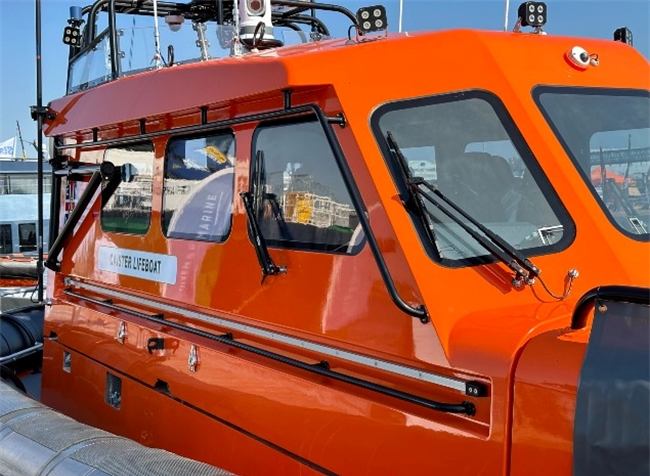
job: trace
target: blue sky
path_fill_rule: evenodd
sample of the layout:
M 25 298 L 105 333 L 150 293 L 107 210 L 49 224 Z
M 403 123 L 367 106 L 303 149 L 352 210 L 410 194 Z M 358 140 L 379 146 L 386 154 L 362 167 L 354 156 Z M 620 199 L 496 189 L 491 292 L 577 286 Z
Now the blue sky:
M 35 4 L 34 0 L 0 0 L 0 141 L 11 138 L 16 132 L 16 119 L 20 122 L 28 156 L 35 156 L 35 150 L 28 143 L 36 138 L 36 123 L 30 119 L 29 106 L 36 104 L 36 54 L 34 16 Z M 650 0 L 547 0 L 549 19 L 544 31 L 551 34 L 611 39 L 614 30 L 622 26 L 630 27 L 634 36 L 634 45 L 646 58 L 650 58 Z M 502 30 L 504 25 L 505 0 L 404 0 L 403 31 L 436 30 L 461 27 Z M 41 0 L 42 19 L 43 104 L 64 94 L 66 81 L 67 51 L 61 40 L 71 5 L 84 6 L 88 3 L 72 0 Z M 389 21 L 389 30 L 397 32 L 399 12 L 399 0 L 385 0 Z M 508 24 L 511 29 L 516 19 L 518 0 L 511 0 Z M 378 2 L 346 1 L 337 2 L 353 11 L 364 5 Z M 347 26 L 342 22 L 329 27 L 335 36 L 344 36 Z

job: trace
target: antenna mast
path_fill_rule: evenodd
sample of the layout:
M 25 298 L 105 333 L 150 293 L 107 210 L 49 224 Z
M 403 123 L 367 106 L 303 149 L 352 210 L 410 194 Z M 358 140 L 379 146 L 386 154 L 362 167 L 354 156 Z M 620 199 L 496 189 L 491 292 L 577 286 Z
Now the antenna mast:
M 506 0 L 505 11 L 504 27 L 504 31 L 508 31 L 508 24 L 509 6 L 509 0 Z
M 16 122 L 17 128 L 17 132 L 21 146 L 22 150 L 22 160 L 26 160 L 27 158 L 21 131 L 18 119 Z
M 157 0 L 153 0 L 154 25 L 154 34 L 155 54 L 154 59 L 155 63 L 155 67 L 158 69 L 162 68 L 162 58 L 160 46 L 160 39 L 158 23 L 158 17 Z
M 36 34 L 36 93 L 37 105 L 31 107 L 31 113 L 32 117 L 37 123 L 37 155 L 38 159 L 37 163 L 38 185 L 37 191 L 38 195 L 38 213 L 37 240 L 38 255 L 37 268 L 38 279 L 37 298 L 39 303 L 43 303 L 44 292 L 43 281 L 43 263 L 44 253 L 43 232 L 44 220 L 43 216 L 44 212 L 43 193 L 43 157 L 42 138 L 43 122 L 47 112 L 47 108 L 42 106 L 42 77 L 41 54 L 41 0 L 35 0 Z
M 399 0 L 399 15 L 398 28 L 398 32 L 401 33 L 402 31 L 403 10 L 403 0 Z

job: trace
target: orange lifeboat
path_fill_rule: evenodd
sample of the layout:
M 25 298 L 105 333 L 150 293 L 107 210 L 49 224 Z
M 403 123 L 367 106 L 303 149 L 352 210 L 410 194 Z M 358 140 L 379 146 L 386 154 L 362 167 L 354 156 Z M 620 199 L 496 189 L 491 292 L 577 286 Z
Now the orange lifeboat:
M 82 423 L 238 474 L 513 474 L 638 474 L 648 469 L 647 453 L 650 398 L 648 394 L 650 267 L 648 195 L 641 178 L 650 164 L 650 65 L 626 42 L 544 35 L 546 4 L 523 2 L 514 32 L 462 30 L 388 34 L 385 8 L 373 5 L 353 13 L 337 5 L 287 0 L 144 2 L 101 0 L 71 16 L 63 38 L 71 47 L 67 95 L 48 104 L 44 132 L 55 140 L 53 210 L 43 345 L 42 402 Z M 331 39 L 324 16 L 335 13 L 351 25 L 347 38 Z M 138 34 L 150 27 L 154 52 L 137 54 Z M 192 33 L 193 56 L 175 42 Z M 593 173 L 607 169 L 607 194 Z M 281 38 L 282 28 L 294 34 L 295 45 Z

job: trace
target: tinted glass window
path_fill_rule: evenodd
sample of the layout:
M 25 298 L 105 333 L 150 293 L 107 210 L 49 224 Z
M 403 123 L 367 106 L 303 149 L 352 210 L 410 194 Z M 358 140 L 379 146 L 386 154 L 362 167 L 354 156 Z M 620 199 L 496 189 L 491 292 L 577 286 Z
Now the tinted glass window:
M 132 165 L 133 174 L 131 179 L 120 184 L 115 192 L 105 205 L 101 213 L 101 227 L 106 231 L 133 234 L 144 234 L 148 230 L 150 222 L 152 201 L 154 154 L 154 149 L 151 143 L 135 145 L 130 145 L 107 149 L 104 160 L 112 163 L 117 166 L 128 164 Z
M 21 252 L 36 251 L 36 223 L 25 223 L 18 225 L 19 245 L 19 251 Z
M 173 140 L 167 146 L 163 202 L 163 230 L 166 237 L 217 242 L 224 241 L 229 233 L 231 225 L 234 183 L 235 142 L 232 132 L 205 137 Z
M 650 227 L 650 96 L 647 91 L 635 91 L 611 89 L 567 88 L 540 87 L 535 90 L 535 98 L 554 131 L 594 196 L 609 219 L 623 232 L 634 239 L 649 240 Z
M 259 184 L 255 191 L 255 199 L 261 231 L 269 246 L 347 253 L 356 252 L 355 246 L 361 242 L 361 235 L 356 229 L 358 225 L 358 218 L 331 149 L 319 123 L 314 120 L 297 123 L 286 123 L 260 126 L 257 130 L 254 145 L 252 181 Z
M 10 224 L 4 224 L 0 226 L 0 253 L 13 253 L 12 240 L 12 232 Z
M 404 183 L 395 154 L 389 150 L 387 136 L 391 135 L 405 158 L 412 176 L 421 177 L 469 215 L 516 248 L 530 254 L 538 254 L 556 251 L 569 243 L 573 235 L 573 225 L 502 104 L 495 96 L 486 92 L 472 91 L 463 93 L 393 103 L 380 107 L 372 118 L 372 125 L 388 165 L 395 177 L 396 183 Z M 469 224 L 469 220 L 456 212 L 453 219 L 427 200 L 423 200 L 424 212 L 414 222 L 427 241 L 433 243 L 434 256 L 450 264 L 461 264 L 479 257 L 488 257 L 487 251 L 465 231 L 458 221 Z M 429 191 L 425 185 L 420 185 L 420 190 Z

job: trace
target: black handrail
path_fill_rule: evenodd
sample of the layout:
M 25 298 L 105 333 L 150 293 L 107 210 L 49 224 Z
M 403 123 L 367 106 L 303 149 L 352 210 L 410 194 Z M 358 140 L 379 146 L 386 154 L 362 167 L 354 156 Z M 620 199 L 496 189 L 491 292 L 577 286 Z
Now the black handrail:
M 352 173 L 344 157 L 344 154 L 328 118 L 318 106 L 312 106 L 323 128 L 330 146 L 333 152 L 346 186 L 349 192 L 354 206 L 358 214 L 359 221 L 365 234 L 385 285 L 391 298 L 398 308 L 407 314 L 418 319 L 424 324 L 429 323 L 429 316 L 425 307 L 422 303 L 416 307 L 411 306 L 403 300 L 399 294 L 393 281 L 369 222 L 367 212 L 363 206 L 363 201 L 359 192 L 354 183 Z
M 63 291 L 66 295 L 114 310 L 133 315 L 146 320 L 160 324 L 167 328 L 172 328 L 180 330 L 215 341 L 228 346 L 246 351 L 281 363 L 365 389 L 405 401 L 409 403 L 419 405 L 432 410 L 449 413 L 464 414 L 472 417 L 476 412 L 476 406 L 470 401 L 463 401 L 459 403 L 447 403 L 432 400 L 335 371 L 330 370 L 327 360 L 321 360 L 319 364 L 307 363 L 297 359 L 289 357 L 239 341 L 230 333 L 223 335 L 215 334 L 170 320 L 158 315 L 151 315 L 95 298 L 73 291 L 68 288 Z
M 623 286 L 617 285 L 609 285 L 594 288 L 586 292 L 580 299 L 576 305 L 571 322 L 571 329 L 577 330 L 586 326 L 590 311 L 592 306 L 597 304 L 600 300 L 607 301 L 614 301 L 645 305 L 650 305 L 650 289 L 642 287 Z
M 100 186 L 102 181 L 101 175 L 99 171 L 95 171 L 87 185 L 78 202 L 69 217 L 63 228 L 48 252 L 48 257 L 44 266 L 54 271 L 59 271 L 60 267 L 58 261 L 58 256 L 63 248 L 64 244 L 72 234 L 76 226 L 86 210 L 92 198 L 97 190 Z

